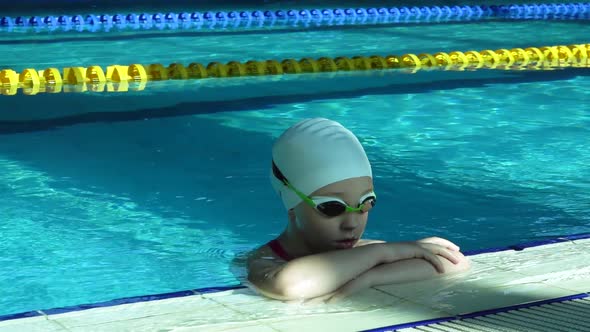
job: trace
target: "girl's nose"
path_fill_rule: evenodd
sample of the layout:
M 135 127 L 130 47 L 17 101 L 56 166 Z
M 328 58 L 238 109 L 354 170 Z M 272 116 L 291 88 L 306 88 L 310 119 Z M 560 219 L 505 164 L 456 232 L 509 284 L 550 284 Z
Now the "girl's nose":
M 362 216 L 358 213 L 345 213 L 342 217 L 341 224 L 341 228 L 344 230 L 353 230 L 357 228 L 360 222 L 359 218 Z

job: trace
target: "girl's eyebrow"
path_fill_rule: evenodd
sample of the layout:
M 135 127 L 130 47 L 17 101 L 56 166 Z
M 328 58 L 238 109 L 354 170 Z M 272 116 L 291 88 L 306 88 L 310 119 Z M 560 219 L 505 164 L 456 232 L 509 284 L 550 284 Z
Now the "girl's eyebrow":
M 343 192 L 330 192 L 328 193 L 322 193 L 315 196 L 336 196 L 346 194 Z M 371 192 L 374 191 L 374 188 L 371 187 L 362 193 L 361 196 Z

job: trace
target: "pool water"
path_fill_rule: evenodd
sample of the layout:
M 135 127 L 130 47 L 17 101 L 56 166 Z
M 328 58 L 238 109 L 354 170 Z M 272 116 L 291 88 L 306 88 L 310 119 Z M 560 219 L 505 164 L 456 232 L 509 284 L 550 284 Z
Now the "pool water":
M 410 82 L 413 75 L 340 74 L 357 83 L 330 86 L 339 80 L 309 75 L 291 79 L 302 91 L 288 95 L 289 89 L 255 97 L 248 84 L 258 84 L 256 79 L 205 80 L 194 92 L 191 85 L 156 84 L 144 91 L 121 94 L 69 94 L 5 97 L 0 99 L 0 197 L 1 233 L 0 314 L 102 301 L 115 298 L 240 283 L 229 264 L 236 255 L 274 238 L 285 227 L 286 215 L 269 182 L 270 150 L 274 139 L 285 129 L 303 118 L 323 116 L 340 122 L 358 135 L 372 162 L 379 202 L 370 217 L 365 237 L 395 241 L 437 235 L 451 239 L 465 250 L 483 248 L 590 231 L 590 110 L 586 106 L 590 76 L 588 69 L 572 68 L 541 72 L 499 72 L 421 73 L 422 82 Z M 499 22 L 357 27 L 305 30 L 187 33 L 144 33 L 134 36 L 113 33 L 23 34 L 0 34 L 0 54 L 0 66 L 13 69 L 141 63 L 203 62 L 236 60 L 413 53 L 586 43 L 585 22 L 571 21 L 531 22 Z M 208 84 L 223 92 L 229 86 L 243 87 L 242 95 L 202 102 Z M 331 88 L 332 92 L 313 90 L 318 82 Z M 276 86 L 289 87 L 289 81 L 276 80 Z

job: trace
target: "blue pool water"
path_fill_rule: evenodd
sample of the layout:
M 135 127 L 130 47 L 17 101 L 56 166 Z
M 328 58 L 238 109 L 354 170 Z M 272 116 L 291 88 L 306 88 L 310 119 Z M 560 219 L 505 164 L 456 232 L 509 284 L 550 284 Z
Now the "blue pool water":
M 0 314 L 109 300 L 115 298 L 240 283 L 229 265 L 235 255 L 274 238 L 285 225 L 286 216 L 268 181 L 271 144 L 281 131 L 302 118 L 321 116 L 339 121 L 359 135 L 373 164 L 379 207 L 372 211 L 366 237 L 395 241 L 435 235 L 449 238 L 468 250 L 590 231 L 590 111 L 588 107 L 590 76 L 587 68 L 540 71 L 420 72 L 416 74 L 380 73 L 346 73 L 279 78 L 257 78 L 153 83 L 143 91 L 118 94 L 98 93 L 0 97 L 0 235 L 0 290 Z M 328 29 L 233 32 L 125 34 L 118 33 L 0 34 L 0 67 L 13 69 L 141 63 L 198 62 L 352 55 L 395 54 L 586 43 L 586 22 L 571 21 L 499 22 L 332 28 Z

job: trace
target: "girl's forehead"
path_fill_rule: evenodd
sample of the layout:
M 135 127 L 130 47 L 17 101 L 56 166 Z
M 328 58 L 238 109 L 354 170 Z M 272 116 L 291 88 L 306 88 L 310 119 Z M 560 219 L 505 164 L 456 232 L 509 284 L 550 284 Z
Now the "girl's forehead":
M 360 195 L 372 190 L 373 189 L 373 185 L 371 177 L 358 177 L 344 180 L 330 184 L 319 189 L 315 191 L 312 195 L 329 196 L 335 196 Z

